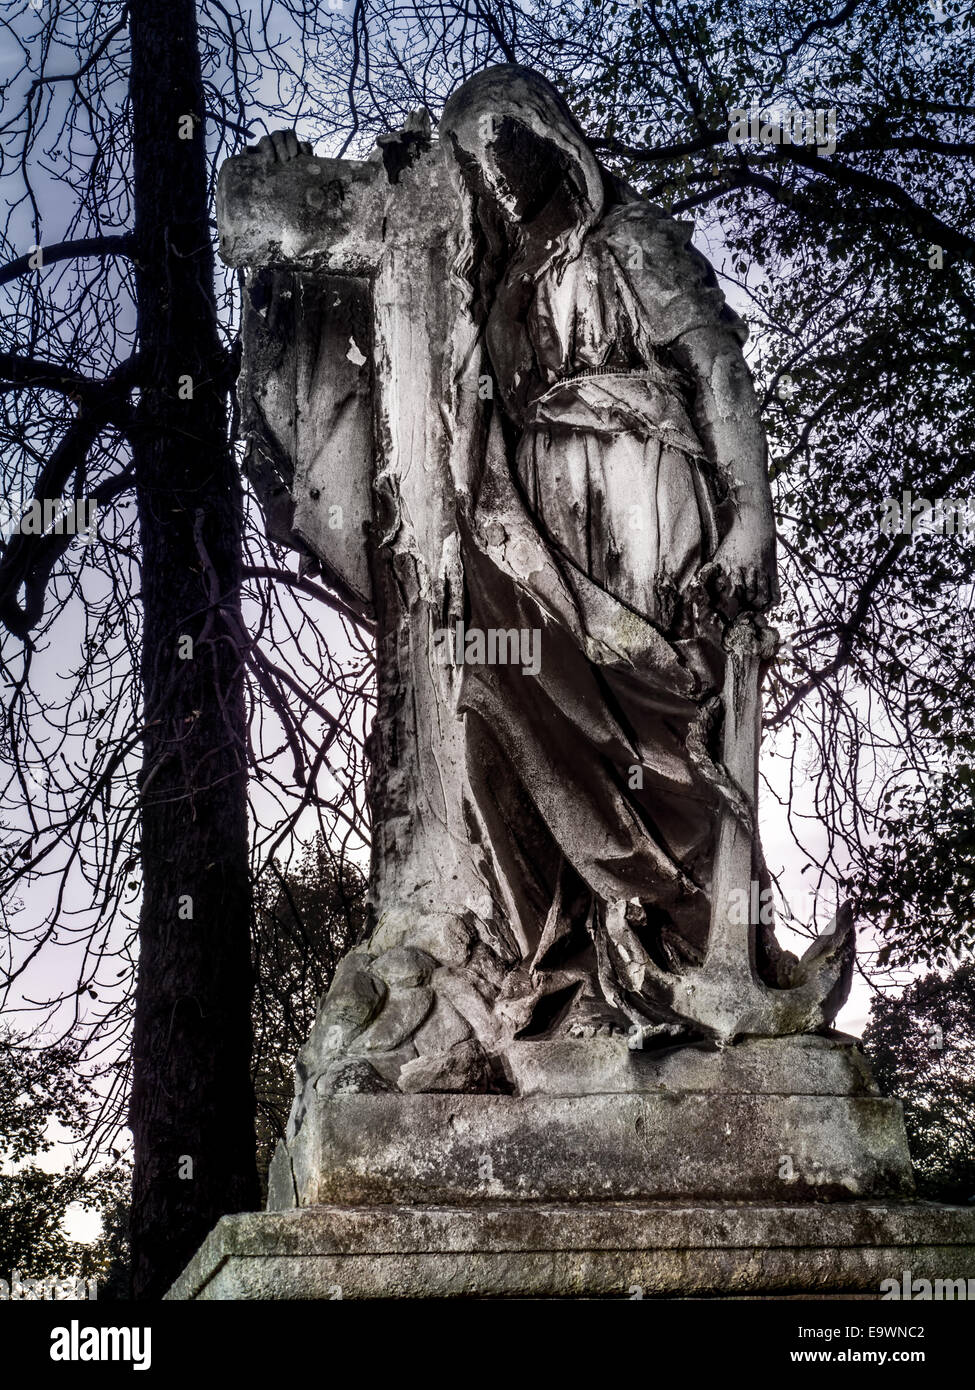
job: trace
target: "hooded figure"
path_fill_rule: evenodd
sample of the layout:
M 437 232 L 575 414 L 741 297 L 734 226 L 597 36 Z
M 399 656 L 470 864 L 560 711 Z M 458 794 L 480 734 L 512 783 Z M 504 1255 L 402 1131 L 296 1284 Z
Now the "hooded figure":
M 465 666 L 461 706 L 467 716 L 469 773 L 524 961 L 505 983 L 498 1007 L 515 1036 L 532 1037 L 629 1029 L 633 1021 L 678 1032 L 680 1025 L 634 985 L 633 961 L 646 957 L 667 970 L 700 961 L 707 942 L 712 864 L 723 772 L 719 760 L 724 625 L 742 611 L 763 609 L 777 598 L 764 434 L 741 346 L 748 330 L 725 303 L 709 264 L 689 246 L 690 228 L 665 216 L 601 168 L 562 99 L 539 75 L 508 65 L 481 72 L 457 91 L 444 109 L 439 131 L 463 209 L 454 274 L 463 284 L 494 399 L 484 460 L 474 472 L 469 515 L 462 521 L 469 627 L 538 631 L 541 663 L 535 675 L 515 665 Z M 774 979 L 771 938 L 760 945 L 760 966 Z M 756 840 L 755 877 L 765 876 Z

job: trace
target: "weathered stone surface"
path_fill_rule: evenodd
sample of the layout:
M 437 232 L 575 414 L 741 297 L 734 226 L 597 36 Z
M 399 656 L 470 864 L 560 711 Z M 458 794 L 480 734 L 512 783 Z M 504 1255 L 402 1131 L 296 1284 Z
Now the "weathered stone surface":
M 476 1039 L 469 1039 L 454 1044 L 441 1053 L 420 1057 L 404 1066 L 399 1073 L 399 1088 L 405 1092 L 475 1092 L 485 1089 L 490 1079 L 490 1065 L 484 1049 Z
M 287 1144 L 279 1140 L 275 1147 L 268 1172 L 268 1210 L 288 1210 L 299 1205 L 299 1194 L 297 1188 L 290 1155 Z
M 396 987 L 407 988 L 426 984 L 438 962 L 424 951 L 399 946 L 374 957 L 370 967 L 372 973 L 380 978 L 391 989 Z
M 232 265 L 297 265 L 324 272 L 333 268 L 368 274 L 375 259 L 371 244 L 380 244 L 385 200 L 375 161 L 331 160 L 300 154 L 288 163 L 270 161 L 263 153 L 256 152 L 223 162 L 217 188 L 217 217 L 220 230 L 220 253 L 225 262 Z M 329 227 L 327 242 L 322 236 L 323 224 Z
M 398 988 L 387 998 L 380 1015 L 370 1027 L 356 1038 L 353 1045 L 355 1051 L 390 1051 L 399 1047 L 414 1034 L 428 1016 L 433 1006 L 435 995 L 432 989 L 422 986 L 409 988 Z
M 394 1089 L 367 1060 L 358 1058 L 341 1058 L 328 1067 L 316 1083 L 316 1091 L 319 1096 L 340 1096 L 352 1094 L 364 1094 L 385 1093 Z
M 457 1044 L 467 1041 L 473 1034 L 472 1025 L 449 1003 L 443 999 L 438 999 L 433 1011 L 427 1020 L 417 1032 L 415 1042 L 418 1053 L 424 1056 L 436 1056 L 444 1053 Z
M 476 1202 L 486 1200 L 578 1200 L 682 1197 L 791 1200 L 910 1194 L 914 1188 L 899 1104 L 870 1095 L 796 1096 L 659 1091 L 642 1094 L 597 1094 L 573 1097 L 485 1095 L 345 1095 L 326 1100 L 311 1110 L 291 1147 L 293 1155 L 308 1153 L 298 1191 L 301 1204 L 395 1202 Z
M 449 967 L 442 967 L 435 972 L 431 982 L 437 993 L 450 1003 L 473 1027 L 479 1039 L 486 1045 L 497 1044 L 501 1033 L 501 1028 L 488 1000 L 477 983 L 477 978 L 466 971 Z
M 803 1095 L 879 1094 L 868 1062 L 858 1042 L 840 1035 L 829 1038 L 798 1034 L 792 1038 L 748 1040 L 720 1051 L 703 1045 L 649 1051 L 630 1046 L 626 1038 L 594 1038 L 581 1043 L 568 1040 L 512 1043 L 505 1050 L 506 1062 L 517 1094 L 580 1095 L 604 1092 L 685 1091 Z
M 417 1048 L 412 1037 L 399 1046 L 389 1051 L 377 1051 L 366 1054 L 372 1067 L 388 1084 L 390 1090 L 395 1091 L 399 1090 L 399 1078 L 403 1067 L 417 1058 Z
M 566 1206 L 537 1203 L 487 1204 L 471 1207 L 325 1206 L 286 1212 L 224 1217 L 167 1296 L 171 1299 L 343 1299 L 452 1297 L 563 1298 L 577 1297 L 630 1298 L 638 1291 L 646 1298 L 799 1296 L 879 1298 L 881 1281 L 910 1270 L 917 1279 L 975 1279 L 975 1209 L 924 1203 L 763 1204 L 605 1203 Z
M 477 934 L 463 919 L 451 914 L 428 911 L 418 917 L 415 911 L 392 910 L 381 915 L 371 942 L 372 949 L 381 951 L 401 947 L 401 943 L 409 940 L 410 946 L 429 956 L 442 965 L 464 966 L 470 958 Z
M 246 445 L 245 469 L 260 499 L 269 536 L 316 559 L 325 579 L 355 611 L 367 619 L 374 617 L 366 535 L 372 519 L 371 459 L 373 455 L 371 349 L 372 313 L 368 281 L 352 276 L 309 275 L 290 270 L 265 267 L 246 276 L 244 292 L 244 354 L 238 386 L 241 415 L 240 434 Z
M 324 1067 L 326 1061 L 345 1049 L 364 1031 L 383 1005 L 387 993 L 385 985 L 369 971 L 369 956 L 361 951 L 352 951 L 339 963 L 328 992 L 322 1002 L 308 1042 L 302 1052 L 302 1061 L 308 1074 L 313 1075 Z

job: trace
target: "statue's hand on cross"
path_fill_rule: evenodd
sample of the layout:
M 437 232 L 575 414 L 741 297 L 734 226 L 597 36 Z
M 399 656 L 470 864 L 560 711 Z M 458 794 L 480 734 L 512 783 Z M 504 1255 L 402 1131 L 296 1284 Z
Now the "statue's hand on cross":
M 398 180 L 401 172 L 417 159 L 431 144 L 431 114 L 424 108 L 419 108 L 409 114 L 402 127 L 392 132 L 378 136 L 377 145 L 390 183 L 395 184 Z
M 313 156 L 312 143 L 299 141 L 295 130 L 289 129 L 272 132 L 262 137 L 255 145 L 246 147 L 246 153 L 256 155 L 266 165 L 286 163 L 300 155 Z

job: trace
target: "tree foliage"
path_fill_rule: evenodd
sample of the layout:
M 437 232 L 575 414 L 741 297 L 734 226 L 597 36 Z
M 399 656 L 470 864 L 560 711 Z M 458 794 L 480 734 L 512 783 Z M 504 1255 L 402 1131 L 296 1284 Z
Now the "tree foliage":
M 875 999 L 864 1039 L 882 1090 L 901 1099 L 912 1158 L 921 1196 L 956 1202 L 975 1201 L 975 966 L 967 965 L 947 976 L 928 974 L 912 983 L 899 997 L 880 995 Z
M 254 1047 L 252 1066 L 257 1106 L 258 1171 L 266 1188 L 267 1171 L 277 1140 L 283 1136 L 294 1093 L 295 1057 L 309 1035 L 319 999 L 327 990 L 341 957 L 361 940 L 365 927 L 365 878 L 353 861 L 340 859 L 324 836 L 317 835 L 286 874 L 273 858 L 256 886 L 253 946 L 256 986 L 253 1011 Z
M 78 1066 L 77 1051 L 63 1044 L 40 1049 L 5 1027 L 0 1032 L 0 1277 L 9 1281 L 16 1270 L 27 1279 L 95 1278 L 103 1282 L 124 1255 L 124 1232 L 118 1220 L 119 1211 L 126 1211 L 130 1171 L 119 1155 L 110 1163 L 94 1162 L 84 1137 L 91 1129 L 91 1113 L 101 1101 Z M 65 1220 L 72 1208 L 103 1214 L 103 1237 L 87 1245 L 73 1240 L 65 1232 Z M 76 1145 L 77 1162 L 52 1171 L 36 1161 L 51 1152 L 59 1140 Z

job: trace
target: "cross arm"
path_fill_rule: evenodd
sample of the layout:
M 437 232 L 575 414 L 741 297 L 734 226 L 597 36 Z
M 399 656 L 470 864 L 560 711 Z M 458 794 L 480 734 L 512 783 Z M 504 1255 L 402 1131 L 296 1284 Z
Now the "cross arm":
M 221 258 L 229 265 L 290 267 L 333 274 L 369 275 L 375 269 L 384 248 L 383 225 L 390 187 L 381 160 L 356 161 L 321 158 L 303 153 L 280 163 L 255 150 L 247 151 L 224 162 L 218 179 L 217 206 Z

